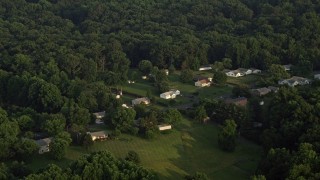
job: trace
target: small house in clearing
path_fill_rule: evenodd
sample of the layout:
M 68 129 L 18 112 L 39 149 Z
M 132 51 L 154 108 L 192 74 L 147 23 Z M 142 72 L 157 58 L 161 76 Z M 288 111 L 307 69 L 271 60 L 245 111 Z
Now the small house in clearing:
M 286 71 L 290 71 L 292 66 L 292 64 L 286 64 L 288 65 L 283 65 L 284 70 Z
M 291 87 L 293 87 L 297 85 L 306 85 L 311 83 L 311 81 L 309 79 L 301 77 L 295 76 L 292 77 L 288 79 L 280 80 L 278 82 L 279 85 L 287 85 Z
M 209 65 L 204 65 L 206 66 L 201 66 L 199 69 L 199 71 L 211 70 L 213 68 Z
M 105 116 L 105 111 L 101 111 L 103 112 L 97 112 L 92 114 L 96 117 L 95 123 L 96 121 L 96 124 L 103 124 L 103 121 L 102 120 Z
M 86 134 L 90 134 L 93 141 L 102 140 L 104 140 L 108 138 L 108 134 L 104 131 L 100 131 L 96 132 L 89 132 Z
M 231 71 L 227 71 L 226 74 L 227 76 L 232 77 L 241 77 L 245 75 L 246 74 L 239 70 L 229 70 Z
M 180 95 L 180 91 L 178 90 L 170 90 L 170 91 L 160 94 L 160 98 L 167 99 L 172 99 L 176 98 L 177 95 Z
M 169 75 L 169 70 L 168 69 L 164 69 L 165 74 L 168 75 Z
M 200 80 L 196 82 L 195 81 L 195 86 L 198 87 L 209 87 L 210 86 L 212 82 L 208 79 L 204 79 Z
M 172 126 L 168 124 L 161 124 L 163 125 L 158 125 L 159 131 L 163 131 L 172 129 Z
M 105 115 L 105 111 L 100 111 L 102 112 L 97 112 L 92 114 L 95 115 L 96 119 L 102 119 Z
M 314 79 L 316 79 L 320 80 L 320 74 L 315 74 L 314 77 Z
M 147 105 L 151 103 L 150 102 L 149 98 L 145 97 L 141 97 L 143 98 L 139 98 L 132 100 L 132 105 L 135 106 L 133 105 L 143 104 Z
M 252 74 L 252 70 L 251 69 L 239 68 L 240 69 L 236 69 L 246 75 Z
M 52 142 L 52 138 L 43 138 L 45 139 L 36 140 L 36 142 L 39 147 L 38 153 L 41 154 L 45 153 L 50 151 L 50 143 Z
M 248 70 L 251 70 L 252 74 L 257 74 L 261 73 L 261 70 L 259 69 L 251 68 Z

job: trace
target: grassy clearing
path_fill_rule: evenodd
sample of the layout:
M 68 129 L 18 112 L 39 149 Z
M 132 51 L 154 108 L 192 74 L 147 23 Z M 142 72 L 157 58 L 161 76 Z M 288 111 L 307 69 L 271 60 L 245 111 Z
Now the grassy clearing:
M 240 77 L 228 77 L 227 79 L 227 83 L 229 84 L 241 86 L 249 87 L 255 84 L 260 79 L 261 75 L 251 74 L 252 75 L 248 75 Z
M 247 179 L 253 173 L 258 162 L 261 150 L 258 146 L 241 138 L 238 139 L 238 145 L 235 152 L 231 153 L 222 152 L 218 147 L 217 140 L 218 127 L 213 124 L 204 125 L 194 124 L 187 120 L 183 120 L 183 123 L 173 131 L 167 134 L 162 134 L 154 140 L 148 140 L 128 135 L 121 135 L 118 140 L 109 140 L 101 142 L 96 142 L 93 147 L 87 151 L 81 147 L 70 146 L 65 159 L 60 162 L 52 161 L 48 161 L 47 156 L 37 156 L 33 162 L 29 166 L 34 169 L 44 168 L 47 163 L 56 163 L 64 167 L 72 160 L 78 159 L 83 154 L 95 151 L 107 150 L 113 153 L 116 157 L 123 158 L 129 150 L 135 150 L 140 156 L 143 166 L 152 169 L 159 174 L 160 179 L 181 179 L 184 175 L 198 171 L 204 172 L 212 179 Z

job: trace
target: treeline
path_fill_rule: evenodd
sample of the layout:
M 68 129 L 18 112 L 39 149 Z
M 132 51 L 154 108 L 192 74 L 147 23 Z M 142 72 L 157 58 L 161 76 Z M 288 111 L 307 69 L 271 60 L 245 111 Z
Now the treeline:
M 245 67 L 254 67 L 272 72 L 272 64 L 292 64 L 310 69 L 319 69 L 320 65 L 319 35 L 320 23 L 319 15 L 320 5 L 319 1 L 279 0 L 251 1 L 247 0 L 214 0 L 208 1 L 198 0 L 194 1 L 186 0 L 153 0 L 149 1 L 137 0 L 130 1 L 100 0 L 87 1 L 83 0 L 0 0 L 0 94 L 0 137 L 0 159 L 22 159 L 36 150 L 32 140 L 37 132 L 44 132 L 66 142 L 70 139 L 64 132 L 67 128 L 73 137 L 77 132 L 85 132 L 85 126 L 92 121 L 91 112 L 100 111 L 114 112 L 114 122 L 125 122 L 112 124 L 113 127 L 123 131 L 133 131 L 133 113 L 122 110 L 114 111 L 122 105 L 112 94 L 109 86 L 123 83 L 134 75 L 128 74 L 129 67 L 137 67 L 142 60 L 148 60 L 153 63 L 147 67 L 179 69 L 191 69 L 196 70 L 202 65 L 227 59 L 231 61 L 231 68 Z M 262 142 L 267 152 L 270 148 L 285 148 L 292 153 L 298 152 L 302 148 L 318 152 L 317 122 L 318 118 L 317 89 L 304 92 L 287 90 L 281 90 L 274 100 L 268 115 L 260 114 L 260 109 L 256 108 L 255 117 L 259 117 L 264 125 Z M 309 165 L 285 166 L 281 176 L 270 174 L 272 166 L 262 163 L 260 172 L 270 179 L 278 177 L 287 177 L 292 168 L 301 169 L 289 177 L 293 179 L 299 176 L 318 177 L 314 172 L 318 171 L 318 160 Z M 243 111 L 236 108 L 215 104 L 220 112 L 230 112 L 226 116 L 233 116 L 240 129 L 254 123 L 241 120 Z M 146 136 L 152 136 L 158 114 L 152 112 L 143 114 L 141 129 Z M 160 91 L 169 88 L 160 86 L 165 80 L 159 80 L 163 73 L 159 73 L 155 82 Z M 208 115 L 212 116 L 213 111 L 205 105 Z M 181 117 L 177 112 L 171 112 L 172 117 Z M 213 118 L 219 119 L 220 114 L 214 114 Z M 290 158 L 289 162 L 301 162 Z M 203 121 L 202 115 L 196 118 Z M 151 121 L 153 126 L 147 126 Z M 129 129 L 123 126 L 129 124 Z
M 285 63 L 298 64 L 311 63 L 315 68 L 319 68 L 320 52 L 318 48 L 319 36 L 319 19 L 318 14 L 320 6 L 316 1 L 249 1 L 232 0 L 222 1 L 218 0 L 210 1 L 143 1 L 139 0 L 131 1 L 74 1 L 35 1 L 14 0 L 14 1 L 1 1 L 1 42 L 0 46 L 1 54 L 1 67 L 19 73 L 27 71 L 33 74 L 47 76 L 49 72 L 43 70 L 50 62 L 54 64 L 71 79 L 78 78 L 92 80 L 98 77 L 109 77 L 122 79 L 126 78 L 127 65 L 137 66 L 141 60 L 147 59 L 160 68 L 168 67 L 172 64 L 177 68 L 188 68 L 196 69 L 201 65 L 214 62 L 226 58 L 231 58 L 233 67 L 254 67 L 266 70 L 272 64 L 281 64 Z
M 256 174 L 252 179 L 274 179 L 278 180 L 289 179 L 320 179 L 320 129 L 319 124 L 320 116 L 319 112 L 320 92 L 320 86 L 319 81 L 314 81 L 312 85 L 295 88 L 289 87 L 281 87 L 278 92 L 269 94 L 265 97 L 251 97 L 246 108 L 226 104 L 222 102 L 209 100 L 204 100 L 200 103 L 213 121 L 220 124 L 224 124 L 221 135 L 219 133 L 219 146 L 221 143 L 221 148 L 232 152 L 236 146 L 234 138 L 240 135 L 261 144 L 263 150 L 262 159 L 257 169 Z M 242 95 L 249 96 L 244 89 L 239 89 Z M 229 137 L 228 141 L 224 141 L 223 137 Z
M 106 151 L 100 151 L 83 157 L 76 161 L 72 162 L 70 166 L 66 169 L 62 169 L 56 165 L 52 164 L 47 167 L 40 170 L 37 173 L 29 174 L 30 172 L 24 164 L 15 163 L 11 167 L 7 167 L 5 164 L 1 163 L 0 178 L 3 179 L 19 179 L 25 176 L 27 176 L 23 179 L 31 180 L 52 179 L 129 179 L 134 179 L 138 180 L 143 179 L 158 179 L 158 177 L 152 172 L 143 168 L 136 164 L 130 161 L 125 160 L 117 159 L 110 153 Z

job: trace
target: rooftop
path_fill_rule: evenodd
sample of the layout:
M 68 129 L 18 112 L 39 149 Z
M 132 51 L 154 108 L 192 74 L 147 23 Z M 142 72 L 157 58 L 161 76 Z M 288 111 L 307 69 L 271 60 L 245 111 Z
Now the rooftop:
M 48 145 L 52 142 L 52 138 L 46 138 L 38 140 L 35 142 L 40 146 L 44 146 Z

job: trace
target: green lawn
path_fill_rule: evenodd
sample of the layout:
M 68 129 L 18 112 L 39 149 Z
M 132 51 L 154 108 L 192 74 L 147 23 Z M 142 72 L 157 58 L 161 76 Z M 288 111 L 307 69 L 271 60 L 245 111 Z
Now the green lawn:
M 117 157 L 123 158 L 129 150 L 134 150 L 139 154 L 144 167 L 152 169 L 159 174 L 160 179 L 182 179 L 182 176 L 197 171 L 205 172 L 211 179 L 247 179 L 254 171 L 259 160 L 261 150 L 260 147 L 241 138 L 238 139 L 238 145 L 235 152 L 231 153 L 227 153 L 220 150 L 217 143 L 217 135 L 218 129 L 216 125 L 212 124 L 204 125 L 194 124 L 185 119 L 182 124 L 170 133 L 166 134 L 162 134 L 154 140 L 146 140 L 142 138 L 128 135 L 121 135 L 118 140 L 109 140 L 101 142 L 96 142 L 88 152 L 81 147 L 70 146 L 65 159 L 59 162 L 49 161 L 46 156 L 37 156 L 33 162 L 29 166 L 35 170 L 44 167 L 48 163 L 57 163 L 65 168 L 69 162 L 78 158 L 85 153 L 102 150 L 107 150 L 111 152 Z
M 227 79 L 227 83 L 232 85 L 236 85 L 249 87 L 249 86 L 254 84 L 257 83 L 257 82 L 262 75 L 260 74 L 250 74 L 252 75 L 248 75 L 240 77 L 228 77 Z

